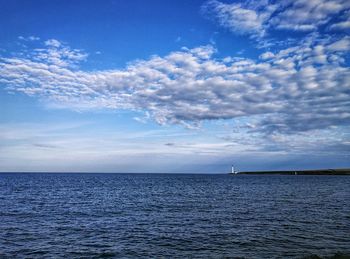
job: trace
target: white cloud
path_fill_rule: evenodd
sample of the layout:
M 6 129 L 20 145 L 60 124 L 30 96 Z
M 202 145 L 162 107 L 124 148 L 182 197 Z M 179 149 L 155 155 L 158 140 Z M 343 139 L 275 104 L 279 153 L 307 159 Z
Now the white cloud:
M 332 17 L 334 15 L 349 8 L 350 8 L 350 5 L 348 1 L 340 0 L 299 0 L 295 1 L 288 1 L 282 2 L 281 7 L 282 11 L 278 13 L 275 17 L 271 19 L 270 24 L 275 27 L 279 29 L 287 29 L 304 31 L 308 31 L 315 30 L 319 26 L 328 23 Z
M 340 22 L 332 25 L 330 28 L 336 30 L 350 29 L 350 21 L 342 21 L 344 22 Z
M 44 42 L 46 48 L 40 48 L 34 49 L 35 54 L 31 56 L 33 60 L 42 63 L 50 65 L 55 65 L 59 67 L 63 67 L 74 66 L 82 61 L 86 60 L 88 54 L 81 50 L 76 49 L 72 49 L 68 46 L 65 45 L 59 41 L 54 39 L 51 39 Z
M 216 0 L 211 0 L 205 3 L 202 7 L 203 12 L 207 14 L 212 14 L 214 19 L 217 20 L 220 25 L 221 26 L 239 34 L 254 34 L 262 36 L 264 33 L 263 23 L 269 18 L 269 16 L 273 10 L 260 13 L 252 9 L 247 8 L 240 4 L 225 4 L 220 2 Z
M 347 17 L 345 21 L 334 21 L 334 16 L 346 11 L 350 13 L 350 2 L 347 0 L 295 0 L 297 1 L 287 0 L 274 2 L 270 1 L 263 1 L 259 3 L 250 2 L 226 4 L 215 0 L 209 0 L 203 5 L 202 9 L 207 13 L 211 14 L 221 27 L 230 29 L 233 32 L 239 34 L 248 34 L 260 37 L 265 35 L 267 31 L 279 29 L 280 30 L 285 30 L 304 31 L 308 32 L 317 30 L 321 25 L 329 24 L 330 29 L 346 29 L 350 27 Z
M 48 46 L 58 48 L 61 46 L 61 42 L 57 41 L 59 40 L 52 39 L 48 39 L 50 40 L 45 41 L 45 45 Z
M 19 36 L 18 39 L 24 41 L 39 41 L 40 39 L 39 37 L 33 36 L 23 37 L 25 36 Z
M 79 50 L 71 50 L 68 46 L 53 47 L 33 51 L 31 56 L 24 57 L 0 58 L 1 75 L 0 81 L 8 91 L 15 91 L 38 97 L 53 107 L 66 107 L 79 110 L 90 109 L 128 109 L 147 112 L 147 116 L 162 124 L 182 124 L 189 127 L 198 127 L 202 121 L 224 119 L 236 119 L 244 116 L 248 118 L 255 116 L 259 117 L 254 130 L 268 134 L 275 133 L 288 134 L 327 128 L 334 126 L 345 126 L 350 124 L 349 93 L 350 83 L 350 68 L 343 64 L 344 56 L 349 48 L 349 38 L 345 37 L 334 42 L 325 39 L 316 44 L 312 41 L 306 40 L 297 47 L 288 48 L 275 53 L 266 53 L 261 56 L 267 58 L 259 61 L 243 58 L 227 57 L 222 61 L 214 58 L 215 50 L 212 46 L 204 46 L 170 53 L 164 57 L 154 56 L 148 60 L 139 60 L 131 63 L 124 69 L 86 72 L 70 66 L 82 60 Z
M 329 45 L 328 48 L 331 51 L 350 51 L 350 37 L 345 37 Z
M 274 57 L 274 54 L 271 52 L 267 52 L 263 53 L 260 57 L 260 58 L 265 60 L 266 59 L 270 59 Z
M 342 30 L 346 30 L 350 29 L 350 10 L 349 10 L 341 17 L 339 22 L 335 23 L 330 26 L 330 30 L 336 30 L 340 31 Z

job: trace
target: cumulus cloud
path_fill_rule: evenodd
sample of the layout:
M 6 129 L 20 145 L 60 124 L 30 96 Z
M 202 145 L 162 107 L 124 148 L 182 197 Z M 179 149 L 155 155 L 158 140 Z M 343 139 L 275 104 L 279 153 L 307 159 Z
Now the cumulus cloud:
M 331 30 L 335 30 L 346 29 L 350 27 L 348 18 L 350 9 L 350 2 L 346 0 L 292 0 L 287 0 L 274 2 L 272 1 L 262 1 L 258 3 L 251 1 L 240 3 L 227 4 L 216 0 L 208 0 L 201 8 L 217 21 L 219 25 L 230 30 L 235 33 L 240 34 L 248 34 L 260 37 L 265 35 L 268 30 L 288 30 L 309 32 L 317 30 L 320 26 L 328 24 Z M 343 19 L 336 19 L 336 15 L 342 14 L 344 12 L 348 12 Z
M 269 59 L 274 57 L 274 54 L 273 53 L 269 51 L 270 52 L 266 52 L 261 55 L 260 56 L 261 59 Z
M 202 11 L 206 14 L 212 15 L 212 16 L 221 26 L 226 28 L 234 32 L 241 34 L 249 34 L 262 36 L 265 32 L 264 27 L 264 23 L 267 21 L 274 10 L 274 5 L 267 8 L 262 12 L 250 8 L 242 4 L 227 4 L 220 2 L 216 0 L 210 0 L 205 3 L 202 7 Z
M 350 8 L 349 1 L 345 0 L 299 0 L 295 1 L 288 1 L 282 2 L 281 11 L 275 17 L 271 19 L 270 24 L 275 27 L 279 29 L 288 29 L 300 31 L 311 31 L 317 29 L 318 26 L 328 23 L 332 18 L 332 16 Z
M 80 50 L 75 50 L 63 44 L 46 44 L 47 48 L 35 49 L 26 57 L 9 57 L 0 59 L 0 83 L 6 87 L 7 91 L 14 91 L 40 98 L 52 106 L 83 110 L 88 109 L 129 109 L 147 113 L 147 119 L 152 119 L 161 124 L 182 124 L 189 127 L 198 127 L 202 121 L 223 119 L 252 118 L 258 117 L 250 131 L 268 134 L 290 134 L 329 128 L 336 126 L 348 126 L 350 122 L 350 70 L 343 61 L 349 49 L 349 37 L 332 41 L 326 39 L 315 41 L 304 40 L 299 46 L 263 54 L 260 60 L 254 60 L 243 58 L 227 57 L 223 60 L 215 58 L 215 49 L 212 45 L 172 52 L 163 57 L 154 56 L 147 60 L 139 60 L 132 62 L 124 69 L 96 71 L 85 71 L 77 69 L 76 64 L 88 56 Z

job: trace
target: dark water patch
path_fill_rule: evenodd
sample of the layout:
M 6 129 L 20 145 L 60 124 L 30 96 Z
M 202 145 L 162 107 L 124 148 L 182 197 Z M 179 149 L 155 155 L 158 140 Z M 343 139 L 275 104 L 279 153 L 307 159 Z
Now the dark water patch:
M 333 255 L 324 257 L 319 256 L 314 254 L 315 255 L 310 255 L 302 258 L 305 259 L 350 259 L 350 254 L 346 254 L 338 252 Z

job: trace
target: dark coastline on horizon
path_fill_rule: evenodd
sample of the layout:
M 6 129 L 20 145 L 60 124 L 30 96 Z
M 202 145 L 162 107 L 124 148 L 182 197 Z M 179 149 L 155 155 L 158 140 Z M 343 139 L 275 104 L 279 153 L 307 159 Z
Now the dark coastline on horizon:
M 325 169 L 305 170 L 288 170 L 268 171 L 246 171 L 238 172 L 238 174 L 247 175 L 350 175 L 350 170 L 349 168 L 346 168 L 342 169 Z

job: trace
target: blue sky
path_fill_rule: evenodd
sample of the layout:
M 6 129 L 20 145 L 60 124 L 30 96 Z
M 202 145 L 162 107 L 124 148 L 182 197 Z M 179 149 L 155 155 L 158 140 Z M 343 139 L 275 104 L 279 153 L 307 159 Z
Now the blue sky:
M 150 172 L 223 173 L 228 172 L 232 163 L 240 170 L 261 170 L 350 167 L 350 98 L 350 73 L 349 62 L 350 40 L 350 2 L 344 0 L 248 1 L 5 1 L 0 1 L 0 171 Z

